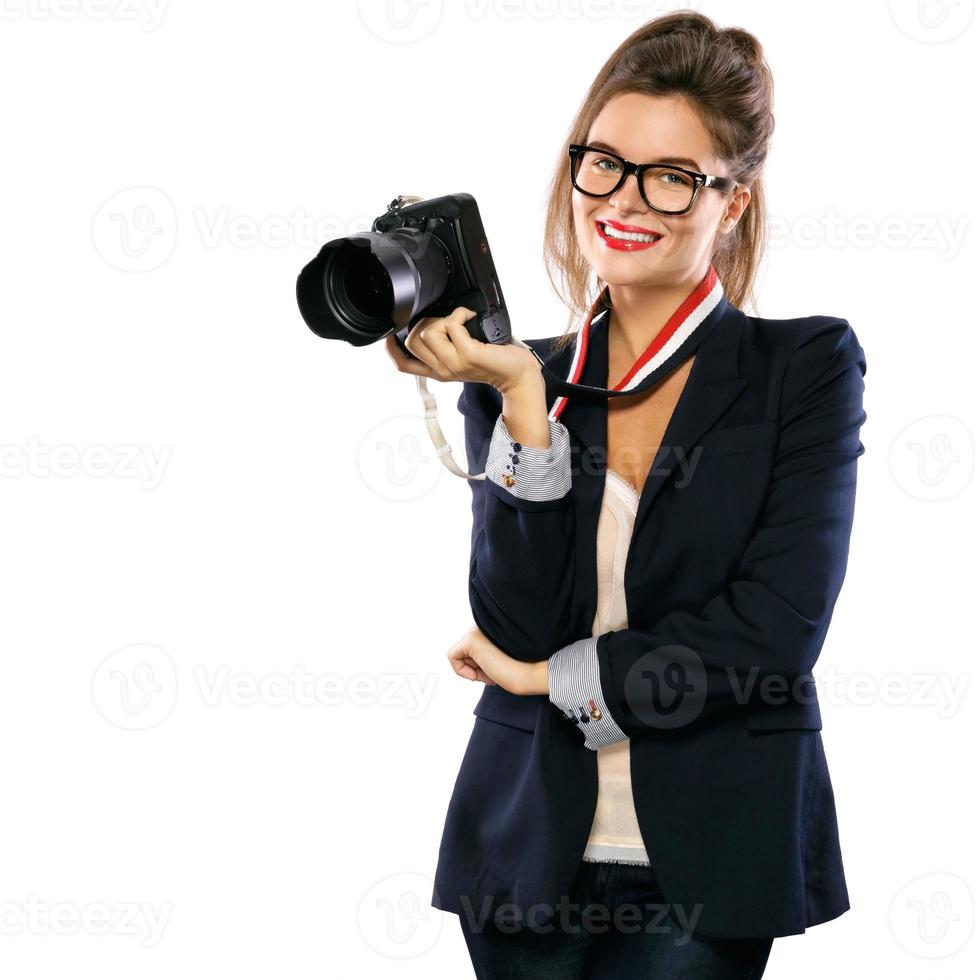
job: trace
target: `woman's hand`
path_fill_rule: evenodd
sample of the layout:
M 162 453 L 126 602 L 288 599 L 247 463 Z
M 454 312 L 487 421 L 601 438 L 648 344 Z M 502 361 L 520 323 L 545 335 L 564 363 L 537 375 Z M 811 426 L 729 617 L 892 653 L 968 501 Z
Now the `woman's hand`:
M 547 660 L 529 663 L 517 660 L 511 657 L 489 640 L 479 627 L 474 625 L 448 650 L 448 658 L 455 673 L 466 679 L 482 681 L 487 684 L 497 684 L 514 695 L 548 694 Z
M 464 307 L 458 307 L 447 317 L 425 317 L 414 325 L 405 338 L 406 345 L 417 360 L 406 357 L 391 332 L 385 339 L 386 348 L 399 371 L 442 381 L 472 381 L 490 384 L 502 393 L 527 385 L 544 384 L 539 363 L 531 352 L 518 344 L 494 344 L 478 341 L 469 334 L 464 324 L 478 314 Z

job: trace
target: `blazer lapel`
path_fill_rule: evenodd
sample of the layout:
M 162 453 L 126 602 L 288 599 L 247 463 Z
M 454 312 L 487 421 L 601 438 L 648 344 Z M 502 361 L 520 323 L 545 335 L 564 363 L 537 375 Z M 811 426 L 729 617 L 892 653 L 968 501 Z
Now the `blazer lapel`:
M 716 322 L 698 348 L 690 373 L 666 428 L 660 449 L 656 453 L 643 487 L 636 517 L 636 525 L 640 524 L 661 489 L 672 476 L 682 460 L 696 463 L 695 451 L 700 438 L 710 430 L 748 384 L 748 378 L 739 373 L 738 353 L 746 316 L 724 298 Z
M 692 368 L 669 422 L 642 489 L 635 524 L 638 528 L 661 489 L 683 460 L 697 461 L 693 455 L 698 441 L 716 422 L 748 384 L 748 379 L 739 373 L 738 350 L 746 316 L 724 297 L 712 313 L 709 327 L 697 348 Z M 608 402 L 606 398 L 577 395 L 568 401 L 560 417 L 578 444 L 573 450 L 573 471 L 579 483 L 578 493 L 584 516 L 595 522 L 579 526 L 591 527 L 597 524 L 606 471 Z M 593 332 L 581 380 L 587 384 L 606 387 L 608 383 L 608 315 L 593 324 Z M 638 384 L 631 394 L 636 394 L 660 383 L 660 378 Z M 565 351 L 554 368 L 558 374 L 569 362 L 572 354 Z M 549 404 L 553 396 L 548 392 Z M 594 540 L 590 545 L 594 553 Z

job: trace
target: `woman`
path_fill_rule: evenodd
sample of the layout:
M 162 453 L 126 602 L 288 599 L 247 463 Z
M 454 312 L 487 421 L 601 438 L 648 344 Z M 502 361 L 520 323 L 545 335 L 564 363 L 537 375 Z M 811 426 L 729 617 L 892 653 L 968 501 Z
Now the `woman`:
M 466 309 L 416 324 L 407 339 L 413 362 L 388 337 L 388 350 L 402 372 L 465 382 L 460 399 L 471 471 L 486 470 L 485 481 L 474 480 L 470 599 L 476 625 L 448 653 L 457 675 L 484 685 L 444 827 L 432 905 L 458 914 L 477 977 L 741 978 L 762 976 L 773 939 L 837 917 L 849 908 L 812 674 L 844 576 L 853 511 L 863 409 L 865 355 L 848 321 L 824 315 L 774 321 L 742 313 L 764 245 L 762 173 L 773 125 L 771 77 L 755 37 L 688 11 L 657 18 L 627 39 L 602 68 L 570 129 L 569 146 L 553 178 L 545 250 L 574 310 L 587 312 L 580 330 L 531 343 L 552 377 L 617 393 L 595 397 L 547 379 L 537 358 L 521 345 L 488 346 L 468 336 Z

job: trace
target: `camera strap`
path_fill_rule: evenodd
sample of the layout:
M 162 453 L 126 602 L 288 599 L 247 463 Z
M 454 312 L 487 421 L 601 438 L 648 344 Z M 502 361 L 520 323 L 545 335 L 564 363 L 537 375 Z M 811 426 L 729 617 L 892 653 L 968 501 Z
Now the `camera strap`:
M 533 347 L 513 336 L 510 341 L 529 350 L 539 362 L 549 388 L 558 394 L 548 413 L 549 419 L 558 421 L 570 397 L 587 395 L 591 400 L 633 395 L 655 386 L 693 353 L 721 317 L 727 303 L 723 285 L 712 262 L 707 274 L 677 308 L 623 378 L 611 389 L 582 382 L 591 338 L 596 326 L 608 326 L 608 286 L 604 289 L 592 304 L 577 334 L 571 361 L 565 377 L 558 376 Z M 426 378 L 416 375 L 417 386 L 424 405 L 424 415 L 430 437 L 443 464 L 456 475 L 468 479 L 485 479 L 485 474 L 469 474 L 457 464 L 438 423 L 436 401 L 426 387 Z
M 591 340 L 595 332 L 600 332 L 599 344 L 608 344 L 609 310 L 608 285 L 593 303 L 576 335 L 575 346 L 565 378 L 555 374 L 537 351 L 520 341 L 522 346 L 528 347 L 539 362 L 551 389 L 558 394 L 549 411 L 549 419 L 558 420 L 571 397 L 579 395 L 605 399 L 637 394 L 654 386 L 673 371 L 694 352 L 723 314 L 726 304 L 725 290 L 712 263 L 706 275 L 679 305 L 619 382 L 612 388 L 583 383 Z

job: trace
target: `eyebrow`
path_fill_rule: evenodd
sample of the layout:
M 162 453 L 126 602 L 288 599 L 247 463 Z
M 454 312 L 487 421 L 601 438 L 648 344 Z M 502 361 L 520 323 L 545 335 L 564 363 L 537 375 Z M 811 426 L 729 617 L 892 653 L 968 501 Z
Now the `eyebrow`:
M 700 164 L 696 160 L 685 157 L 662 157 L 653 162 L 668 164 L 684 165 L 691 166 L 699 172 L 703 172 Z M 599 140 L 587 141 L 587 145 L 614 153 L 617 155 L 622 156 L 619 150 L 609 144 Z

